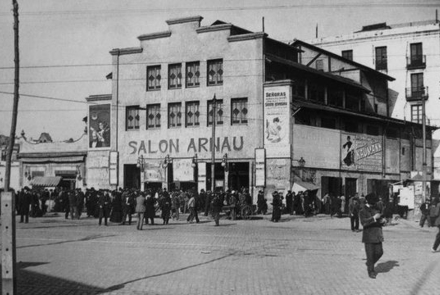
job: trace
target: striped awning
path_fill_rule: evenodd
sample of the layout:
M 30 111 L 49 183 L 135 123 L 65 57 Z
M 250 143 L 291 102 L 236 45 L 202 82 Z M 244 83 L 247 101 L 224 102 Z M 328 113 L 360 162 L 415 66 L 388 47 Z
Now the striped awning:
M 33 186 L 54 187 L 57 186 L 60 182 L 62 177 L 57 176 L 53 177 L 45 176 L 47 177 L 35 177 L 32 179 L 30 184 Z

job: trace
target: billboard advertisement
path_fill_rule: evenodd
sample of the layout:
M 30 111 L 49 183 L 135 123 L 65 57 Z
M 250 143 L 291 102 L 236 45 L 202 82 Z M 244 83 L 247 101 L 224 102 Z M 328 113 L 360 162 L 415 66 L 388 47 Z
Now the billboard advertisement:
M 264 146 L 266 149 L 267 157 L 290 157 L 291 150 L 290 149 L 290 141 L 289 132 L 291 119 L 290 112 L 290 86 L 281 86 L 277 87 L 269 87 L 264 89 Z
M 88 118 L 89 130 L 88 134 L 89 136 L 89 148 L 93 149 L 98 148 L 109 148 L 110 146 L 110 104 L 104 104 L 100 105 L 91 105 L 89 108 L 89 114 Z
M 382 146 L 382 137 L 378 136 L 372 136 L 363 134 L 349 133 L 341 132 L 341 169 L 361 171 L 382 172 L 382 155 L 383 151 Z

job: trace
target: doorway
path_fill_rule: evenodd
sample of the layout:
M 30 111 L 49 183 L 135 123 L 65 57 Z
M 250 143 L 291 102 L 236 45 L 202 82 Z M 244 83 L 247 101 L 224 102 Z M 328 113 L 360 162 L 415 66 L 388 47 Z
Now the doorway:
M 132 188 L 139 189 L 140 187 L 140 168 L 138 168 L 136 164 L 124 164 L 124 188 Z

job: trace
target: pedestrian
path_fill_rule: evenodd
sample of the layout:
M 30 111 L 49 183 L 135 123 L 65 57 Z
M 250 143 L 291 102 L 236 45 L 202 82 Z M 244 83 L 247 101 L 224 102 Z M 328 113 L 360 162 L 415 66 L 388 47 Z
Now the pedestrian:
M 147 192 L 146 202 L 145 221 L 146 224 L 149 224 L 148 218 L 150 220 L 151 225 L 154 225 L 155 210 L 155 206 L 156 200 L 150 191 Z
M 179 220 L 180 202 L 179 194 L 176 192 L 175 191 L 172 195 L 171 203 L 172 219 Z
M 169 196 L 169 194 L 163 194 L 162 198 L 161 198 L 159 203 L 161 211 L 161 216 L 163 220 L 163 224 L 165 225 L 168 224 L 170 218 L 171 208 L 171 199 Z
M 273 208 L 271 221 L 276 222 L 278 222 L 279 221 L 281 217 L 281 213 L 282 201 L 280 196 L 278 192 L 276 191 L 275 190 L 272 194 L 273 198 L 272 202 Z
M 421 204 L 420 206 L 421 216 L 419 224 L 422 229 L 424 226 L 426 220 L 429 228 L 430 226 L 431 228 L 431 221 L 429 213 L 430 203 L 427 199 L 426 201 Z
M 286 213 L 290 215 L 293 215 L 293 195 L 291 190 L 288 190 L 287 194 L 286 195 Z
M 195 199 L 194 195 L 191 195 L 188 201 L 187 205 L 190 213 L 188 217 L 187 218 L 187 222 L 189 223 L 193 223 L 193 220 L 195 216 Z
M 99 225 L 103 224 L 102 223 L 102 219 L 104 218 L 104 223 L 106 227 L 108 225 L 107 221 L 109 216 L 110 204 L 111 201 L 109 196 L 108 192 L 101 191 L 99 192 L 98 193 L 98 198 L 99 218 Z
M 20 223 L 24 223 L 22 222 L 28 223 L 29 221 L 29 217 L 31 201 L 31 197 L 29 188 L 26 186 L 24 189 L 23 193 L 21 194 L 19 199 L 20 215 Z
M 348 207 L 350 219 L 351 229 L 354 232 L 358 232 L 359 230 L 359 204 L 357 199 L 353 197 L 349 199 L 349 205 Z
M 342 194 L 340 198 L 341 200 L 341 208 L 340 206 L 341 215 L 345 213 L 346 201 L 346 199 L 344 195 Z
M 326 193 L 323 198 L 324 212 L 327 215 L 329 215 L 331 211 L 331 201 L 329 193 Z
M 435 213 L 436 217 L 435 218 L 434 225 L 438 227 L 438 232 L 435 239 L 432 249 L 431 249 L 434 254 L 437 250 L 440 244 L 440 201 L 438 204 L 437 202 L 435 209 Z
M 258 209 L 257 210 L 257 214 L 261 214 L 265 215 L 267 212 L 267 201 L 264 195 L 264 190 L 262 189 L 260 189 L 258 193 L 257 201 L 257 205 Z
M 110 222 L 119 223 L 123 222 L 122 221 L 123 212 L 122 207 L 122 197 L 121 193 L 116 191 L 112 191 L 111 196 L 112 196 L 111 205 Z
M 386 224 L 384 225 L 392 225 L 392 220 L 395 206 L 394 205 L 394 201 L 392 196 L 390 196 L 388 201 L 385 206 L 384 212 L 384 216 L 386 220 Z
M 128 224 L 131 225 L 132 217 L 132 211 L 135 201 L 132 191 L 127 191 L 122 197 L 122 213 L 123 211 L 122 221 L 120 225 L 125 225 L 125 223 L 128 216 Z
M 221 211 L 223 206 L 223 202 L 222 202 L 220 197 L 218 193 L 214 193 L 212 196 L 211 201 L 210 207 L 211 207 L 212 216 L 215 222 L 215 226 L 219 226 L 220 214 Z
M 74 191 L 70 191 L 68 194 L 70 211 L 70 215 L 72 220 L 74 219 L 78 219 L 78 215 L 77 208 L 78 202 L 76 193 Z
M 146 200 L 143 192 L 141 192 L 136 198 L 136 205 L 135 212 L 136 210 L 138 220 L 137 221 L 137 230 L 142 230 L 143 224 L 144 216 L 146 209 Z
M 376 205 L 379 200 L 373 192 L 365 196 L 365 204 L 364 208 L 360 212 L 360 219 L 363 226 L 363 230 L 362 241 L 365 245 L 365 247 L 367 262 L 366 262 L 368 274 L 370 278 L 375 279 L 377 274 L 374 269 L 375 263 L 382 257 L 383 253 L 383 246 L 382 244 L 384 240 L 382 229 L 384 222 L 379 210 Z

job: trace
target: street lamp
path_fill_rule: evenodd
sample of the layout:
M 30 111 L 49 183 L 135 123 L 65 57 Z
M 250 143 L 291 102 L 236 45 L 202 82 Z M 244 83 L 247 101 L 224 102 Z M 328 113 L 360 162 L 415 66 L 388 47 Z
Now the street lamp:
M 77 172 L 77 180 L 80 181 L 82 180 L 81 172 L 80 167 L 80 165 L 78 165 L 76 166 Z
M 198 161 L 198 157 L 196 153 L 195 155 L 192 159 L 192 163 L 191 164 L 192 168 L 196 168 Z
M 168 181 L 168 165 L 173 163 L 173 158 L 170 157 L 169 154 L 167 154 L 162 165 L 162 166 L 165 170 L 165 181 L 166 187 L 165 187 L 169 192 Z
M 145 164 L 143 155 L 140 155 L 137 160 L 137 165 L 136 165 L 140 170 L 140 186 L 141 191 L 144 191 L 144 166 Z
M 228 159 L 227 161 L 228 158 L 227 153 L 225 153 L 222 159 L 222 161 L 221 166 L 224 167 L 225 171 L 228 171 L 228 161 L 227 163 Z

